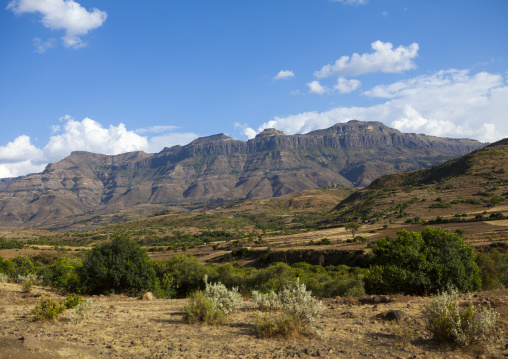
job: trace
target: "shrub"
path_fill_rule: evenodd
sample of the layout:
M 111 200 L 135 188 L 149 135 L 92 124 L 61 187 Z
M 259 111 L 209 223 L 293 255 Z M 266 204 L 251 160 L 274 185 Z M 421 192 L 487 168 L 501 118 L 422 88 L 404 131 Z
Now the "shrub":
M 39 305 L 32 309 L 32 313 L 34 313 L 34 320 L 38 321 L 41 320 L 55 320 L 59 315 L 63 313 L 66 309 L 65 305 L 60 305 L 58 304 L 50 298 L 45 299 L 42 295 Z
M 0 273 L 0 283 L 7 283 L 9 281 L 9 277 L 8 275 L 4 273 Z
M 255 326 L 260 337 L 289 337 L 303 335 L 307 336 L 318 335 L 319 331 L 315 322 L 317 316 L 321 314 L 324 310 L 322 302 L 312 297 L 312 293 L 306 289 L 305 285 L 297 282 L 286 287 L 275 296 L 273 293 L 268 294 L 266 299 L 261 299 L 259 293 L 256 293 L 256 299 L 257 303 L 269 303 L 270 309 L 280 308 L 282 314 L 270 319 L 265 315 L 257 320 Z
M 83 300 L 76 305 L 70 318 L 70 321 L 74 324 L 78 324 L 89 319 L 92 316 L 96 314 L 101 310 L 102 302 L 100 301 L 87 300 Z
M 32 289 L 33 283 L 34 282 L 23 282 L 22 287 L 22 292 L 25 293 L 30 293 Z
M 480 273 L 482 280 L 482 289 L 487 290 L 493 290 L 508 287 L 508 251 L 499 250 L 495 247 L 501 243 L 492 243 L 490 249 L 477 253 L 476 262 L 480 269 Z
M 37 285 L 41 283 L 43 278 L 33 273 L 28 273 L 30 274 L 22 275 L 21 274 L 17 276 L 17 282 L 20 283 L 31 283 Z
M 441 342 L 448 342 L 463 348 L 467 348 L 475 344 L 491 341 L 494 337 L 495 331 L 495 323 L 500 314 L 486 308 L 477 309 L 474 305 L 470 305 L 465 311 L 459 311 L 458 294 L 457 290 L 450 290 L 449 292 L 445 292 L 433 298 L 430 305 L 424 310 L 424 314 L 427 330 L 430 331 L 435 339 Z
M 206 296 L 203 292 L 197 291 L 192 294 L 187 305 L 184 307 L 185 315 L 185 321 L 189 323 L 200 323 L 212 325 L 215 324 L 222 324 L 226 322 L 226 314 L 222 311 L 217 309 L 214 304 L 212 300 Z
M 137 243 L 127 238 L 121 237 L 116 237 L 113 241 L 94 247 L 90 253 L 88 253 L 83 262 L 83 265 L 78 272 L 81 282 L 85 287 L 85 291 L 94 294 L 115 292 L 116 293 L 127 293 L 133 295 L 137 295 L 143 292 L 150 291 L 154 288 L 155 280 L 155 272 L 147 254 Z
M 72 295 L 68 295 L 65 300 L 61 302 L 61 304 L 65 305 L 66 308 L 74 308 L 79 304 L 84 302 L 85 301 L 83 297 L 79 295 L 75 294 L 70 294 Z
M 204 280 L 206 286 L 205 291 L 205 296 L 211 300 L 213 304 L 215 309 L 222 311 L 226 315 L 237 310 L 243 306 L 243 299 L 238 292 L 238 287 L 234 287 L 230 290 L 227 289 L 225 285 L 219 282 L 212 284 L 208 283 L 206 274 Z
M 22 292 L 27 293 L 31 292 L 32 287 L 33 285 L 37 285 L 41 283 L 43 279 L 44 278 L 40 277 L 33 273 L 30 273 L 26 275 L 18 275 L 17 280 L 20 283 L 22 283 Z
M 354 243 L 359 242 L 364 243 L 368 241 L 368 239 L 362 236 L 355 236 L 357 237 L 351 238 L 346 240 L 346 243 Z
M 475 262 L 475 253 L 471 247 L 467 247 L 460 236 L 440 228 L 426 227 L 421 234 L 399 229 L 397 239 L 384 238 L 376 242 L 372 248 L 374 266 L 369 269 L 365 276 L 365 288 L 368 293 L 378 294 L 399 293 L 422 295 L 440 292 L 450 287 L 455 287 L 462 292 L 468 292 L 480 289 L 481 283 L 478 266 Z
M 156 261 L 154 266 L 158 277 L 162 279 L 165 274 L 171 278 L 172 284 L 175 288 L 177 297 L 183 298 L 189 295 L 193 292 L 200 289 L 204 289 L 205 285 L 202 279 L 206 273 L 205 266 L 199 262 L 197 258 L 190 255 L 184 255 L 180 254 L 174 256 L 169 259 L 161 261 Z
M 253 287 L 263 292 L 267 292 L 271 290 L 277 292 L 283 289 L 292 283 L 296 280 L 296 271 L 288 265 L 284 263 L 274 263 L 266 268 L 258 272 L 254 281 Z
M 329 240 L 331 239 L 326 238 L 323 238 L 320 240 L 320 244 L 325 245 L 330 245 L 333 243 Z
M 258 317 L 255 322 L 255 327 L 260 338 L 284 338 L 282 339 L 296 338 L 302 336 L 313 336 L 314 334 L 308 325 L 306 325 L 299 321 L 289 315 L 282 315 L 273 319 L 265 314 Z
M 30 257 L 24 256 L 19 256 L 6 261 L 8 267 L 9 273 L 13 278 L 17 275 L 22 275 L 24 276 L 30 273 L 34 273 L 36 269 L 34 263 Z
M 253 289 L 252 294 L 251 302 L 259 309 L 263 311 L 273 311 L 282 309 L 282 304 L 278 296 L 274 291 L 270 291 L 269 293 L 265 294 Z
M 400 344 L 406 347 L 413 341 L 417 338 L 417 333 L 415 327 L 415 320 L 407 317 L 397 321 L 392 321 L 391 326 L 392 326 L 392 330 Z

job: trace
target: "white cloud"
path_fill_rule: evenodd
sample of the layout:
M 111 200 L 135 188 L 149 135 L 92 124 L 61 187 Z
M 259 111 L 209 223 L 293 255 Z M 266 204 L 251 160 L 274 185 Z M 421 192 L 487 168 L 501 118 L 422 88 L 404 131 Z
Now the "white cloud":
M 55 43 L 56 39 L 50 39 L 46 41 L 44 41 L 37 37 L 33 39 L 33 44 L 35 48 L 34 52 L 39 53 L 45 53 L 48 49 L 53 48 L 57 45 Z
M 309 92 L 311 93 L 320 94 L 320 95 L 328 92 L 330 90 L 320 84 L 319 81 L 315 80 L 313 81 L 307 84 L 307 85 L 309 88 Z
M 102 26 L 107 17 L 107 13 L 96 8 L 88 11 L 78 3 L 72 0 L 11 0 L 6 8 L 12 10 L 15 14 L 19 15 L 27 13 L 40 13 L 42 17 L 41 22 L 46 27 L 55 30 L 65 30 L 65 34 L 62 38 L 65 47 L 80 48 L 87 44 L 80 39 L 90 31 Z
M 508 87 L 502 75 L 481 72 L 473 75 L 467 70 L 447 70 L 398 82 L 387 86 L 377 86 L 363 94 L 388 99 L 385 103 L 367 107 L 339 107 L 323 112 L 306 112 L 284 117 L 277 117 L 259 127 L 258 132 L 265 128 L 274 127 L 289 134 L 302 133 L 329 127 L 336 123 L 352 120 L 379 121 L 405 132 L 424 133 L 430 135 L 452 137 L 467 137 L 486 142 L 492 142 L 508 136 L 508 122 L 506 116 L 508 112 Z
M 43 170 L 45 166 L 43 152 L 31 143 L 30 137 L 25 135 L 21 135 L 11 142 L 4 146 L 0 146 L 0 178 L 7 177 L 15 177 L 24 174 L 35 172 L 39 172 Z
M 289 79 L 295 77 L 295 75 L 293 71 L 289 70 L 282 70 L 273 78 L 274 80 Z
M 2 163 L 17 162 L 24 159 L 29 158 L 36 160 L 40 160 L 44 157 L 42 151 L 32 144 L 29 136 L 21 135 L 11 142 L 4 146 L 0 146 L 0 162 Z
M 56 162 L 67 156 L 73 151 L 86 151 L 113 155 L 133 151 L 159 152 L 165 147 L 170 147 L 178 144 L 185 145 L 199 136 L 193 133 L 167 133 L 167 131 L 175 129 L 175 126 L 155 126 L 135 131 L 127 130 L 122 122 L 118 126 L 110 125 L 107 129 L 99 123 L 89 118 L 78 121 L 67 115 L 59 119 L 65 124 L 52 126 L 52 135 L 46 145 L 41 149 L 32 144 L 29 136 L 21 135 L 11 142 L 4 146 L 0 146 L 0 177 L 13 177 L 42 171 L 49 162 Z M 135 132 L 147 132 L 159 134 L 152 137 L 142 136 Z
M 331 94 L 336 91 L 340 93 L 340 94 L 349 93 L 355 90 L 360 87 L 361 83 L 359 80 L 353 79 L 349 80 L 342 77 L 340 77 L 337 81 L 336 85 L 332 89 L 322 85 L 319 81 L 315 80 L 310 82 L 306 84 L 309 88 L 309 93 L 319 94 L 320 95 L 327 94 Z
M 109 154 L 116 154 L 133 151 L 146 149 L 148 146 L 147 138 L 126 129 L 125 125 L 121 123 L 117 126 L 110 125 L 110 128 L 104 128 L 100 123 L 88 118 L 84 118 L 81 122 L 70 119 L 63 127 L 63 133 L 51 137 L 48 143 L 44 148 L 44 154 L 50 160 L 57 160 L 63 158 L 72 151 L 79 150 Z
M 416 68 L 416 66 L 412 60 L 417 56 L 419 47 L 418 43 L 413 43 L 407 47 L 401 46 L 394 49 L 392 44 L 388 42 L 384 43 L 380 41 L 375 41 L 370 45 L 375 52 L 361 54 L 355 53 L 351 56 L 342 56 L 333 64 L 329 64 L 322 67 L 321 69 L 313 74 L 318 78 L 323 78 L 333 76 L 353 76 L 373 72 L 380 72 L 397 73 Z
M 341 77 L 337 80 L 337 84 L 334 87 L 335 90 L 340 91 L 338 92 L 342 94 L 345 93 L 349 93 L 355 90 L 360 87 L 361 83 L 359 80 L 353 79 L 349 80 L 342 77 Z
M 329 0 L 332 2 L 339 2 L 348 5 L 363 5 L 368 3 L 368 0 Z
M 254 129 L 251 128 L 246 124 L 235 123 L 234 126 L 237 131 L 246 136 L 247 136 L 248 139 L 251 139 L 255 137 L 257 133 Z

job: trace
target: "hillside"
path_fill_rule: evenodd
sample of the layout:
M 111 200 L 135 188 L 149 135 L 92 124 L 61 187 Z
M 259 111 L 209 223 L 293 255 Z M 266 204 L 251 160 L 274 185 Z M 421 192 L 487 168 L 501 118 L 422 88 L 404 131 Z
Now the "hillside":
M 132 214 L 143 215 L 170 208 L 180 210 L 232 202 L 244 199 L 276 197 L 302 190 L 336 186 L 363 187 L 381 175 L 424 168 L 467 153 L 482 146 L 480 142 L 464 139 L 449 139 L 413 134 L 404 134 L 377 122 L 351 121 L 345 124 L 336 124 L 328 129 L 315 131 L 302 135 L 287 135 L 273 129 L 266 130 L 247 142 L 235 140 L 222 134 L 197 139 L 186 146 L 175 146 L 154 154 L 135 152 L 112 156 L 76 151 L 61 161 L 48 165 L 43 172 L 4 182 L 0 188 L 0 225 L 33 227 L 78 216 L 92 216 L 123 212 L 132 220 Z
M 385 223 L 421 223 L 426 221 L 430 223 L 460 223 L 493 219 L 499 219 L 508 214 L 508 147 L 508 138 L 500 141 L 461 157 L 425 170 L 382 176 L 363 189 L 353 194 L 339 203 L 332 214 L 333 220 L 349 221 L 349 220 Z

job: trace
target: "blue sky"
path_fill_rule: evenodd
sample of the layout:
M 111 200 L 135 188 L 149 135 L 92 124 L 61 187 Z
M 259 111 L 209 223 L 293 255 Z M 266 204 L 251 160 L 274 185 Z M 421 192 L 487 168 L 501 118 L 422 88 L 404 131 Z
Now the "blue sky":
M 494 141 L 508 136 L 508 47 L 506 43 L 508 32 L 508 0 L 444 0 L 439 2 L 415 0 L 243 0 L 185 1 L 10 0 L 3 1 L 0 15 L 0 178 L 42 171 L 47 163 L 60 160 L 76 149 L 111 154 L 137 150 L 157 152 L 168 146 L 187 143 L 199 136 L 223 133 L 246 141 L 264 128 L 274 127 L 289 134 L 303 133 L 353 119 L 379 121 L 403 131 L 450 137 L 466 137 L 486 141 Z

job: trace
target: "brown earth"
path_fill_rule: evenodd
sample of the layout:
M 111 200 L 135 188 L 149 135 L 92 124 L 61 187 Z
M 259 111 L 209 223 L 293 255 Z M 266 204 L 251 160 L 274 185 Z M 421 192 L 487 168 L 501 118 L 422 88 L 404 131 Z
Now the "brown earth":
M 58 322 L 33 322 L 31 311 L 38 303 L 42 294 L 57 301 L 64 299 L 63 295 L 45 287 L 34 287 L 31 293 L 22 293 L 20 284 L 0 283 L 0 358 L 84 358 L 287 358 L 292 357 L 357 358 L 500 358 L 508 356 L 508 349 L 505 345 L 508 332 L 508 290 L 478 293 L 473 295 L 473 301 L 479 305 L 489 305 L 500 314 L 498 340 L 488 346 L 484 352 L 466 351 L 440 345 L 431 339 L 428 333 L 424 330 L 421 309 L 430 302 L 430 298 L 399 296 L 376 296 L 372 297 L 325 299 L 325 312 L 317 321 L 321 329 L 321 338 L 289 340 L 260 339 L 256 335 L 253 323 L 259 314 L 248 301 L 245 309 L 231 317 L 228 324 L 220 326 L 191 325 L 184 322 L 183 308 L 187 300 L 179 299 L 146 301 L 120 295 L 93 297 L 89 299 L 102 303 L 101 310 L 87 321 L 80 324 L 72 324 L 69 319 L 73 309 L 67 311 Z M 416 321 L 417 339 L 410 344 L 404 344 L 393 334 L 392 325 L 379 317 L 389 310 L 401 310 Z

